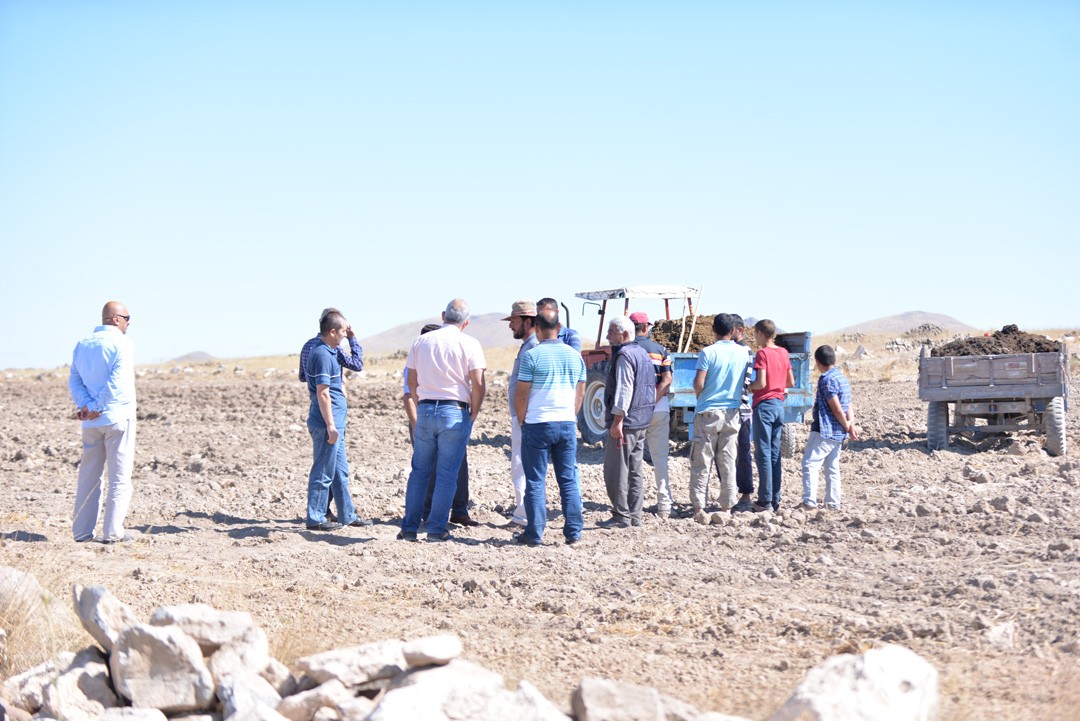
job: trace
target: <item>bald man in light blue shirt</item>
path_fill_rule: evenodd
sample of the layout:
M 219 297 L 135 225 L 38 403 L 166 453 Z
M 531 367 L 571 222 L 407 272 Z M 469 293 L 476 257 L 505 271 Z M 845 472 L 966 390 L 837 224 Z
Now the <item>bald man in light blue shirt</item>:
M 103 480 L 107 477 L 102 542 L 107 544 L 133 540 L 125 531 L 123 525 L 132 495 L 131 473 L 133 468 L 136 427 L 136 404 L 133 342 L 126 336 L 131 317 L 123 303 L 109 301 L 102 310 L 102 324 L 88 337 L 79 342 L 74 349 L 69 379 L 69 389 L 82 425 L 83 456 L 80 462 L 73 521 L 73 537 L 76 542 L 92 541 L 98 521 Z

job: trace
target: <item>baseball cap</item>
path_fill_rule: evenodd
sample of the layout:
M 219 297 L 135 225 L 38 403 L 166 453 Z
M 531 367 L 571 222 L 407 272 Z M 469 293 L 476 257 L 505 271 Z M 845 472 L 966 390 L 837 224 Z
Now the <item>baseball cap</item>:
M 648 315 L 644 312 L 639 311 L 630 314 L 629 318 L 632 323 L 636 325 L 649 325 L 650 321 Z
M 536 317 L 536 305 L 533 301 L 525 300 L 520 300 L 512 304 L 511 315 L 501 320 L 507 321 L 516 316 Z

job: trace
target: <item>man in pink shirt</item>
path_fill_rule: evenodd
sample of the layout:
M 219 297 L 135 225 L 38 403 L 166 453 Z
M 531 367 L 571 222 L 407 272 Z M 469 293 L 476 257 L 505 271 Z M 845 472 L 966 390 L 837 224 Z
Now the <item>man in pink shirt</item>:
M 427 482 L 434 469 L 435 486 L 426 528 L 428 541 L 443 541 L 451 539 L 446 528 L 462 462 L 473 424 L 478 415 L 486 393 L 485 377 L 486 363 L 481 346 L 476 339 L 463 333 L 469 322 L 468 304 L 463 300 L 455 299 L 449 303 L 442 316 L 444 325 L 437 330 L 421 335 L 414 343 L 407 360 L 409 393 L 417 402 L 417 415 L 413 441 L 413 458 L 406 490 L 405 513 L 398 539 L 416 541 L 425 499 Z
M 754 359 L 753 366 L 756 376 L 750 387 L 753 392 L 753 430 L 755 445 L 754 454 L 759 476 L 758 498 L 753 505 L 753 511 L 778 510 L 781 497 L 781 447 L 786 389 L 795 385 L 788 350 L 775 344 L 776 328 L 772 320 L 764 319 L 757 322 L 754 327 L 755 340 L 759 348 Z

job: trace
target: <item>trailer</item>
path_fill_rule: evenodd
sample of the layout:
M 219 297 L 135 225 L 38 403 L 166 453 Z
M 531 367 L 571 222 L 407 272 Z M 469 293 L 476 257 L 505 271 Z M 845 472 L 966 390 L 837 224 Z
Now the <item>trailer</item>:
M 978 437 L 990 434 L 1028 431 L 1045 434 L 1045 448 L 1050 455 L 1059 456 L 1066 454 L 1066 414 L 1069 391 L 1068 347 L 1062 342 L 1059 352 L 964 356 L 929 356 L 924 346 L 919 359 L 919 398 L 927 403 L 927 446 L 931 452 L 949 447 L 950 436 Z

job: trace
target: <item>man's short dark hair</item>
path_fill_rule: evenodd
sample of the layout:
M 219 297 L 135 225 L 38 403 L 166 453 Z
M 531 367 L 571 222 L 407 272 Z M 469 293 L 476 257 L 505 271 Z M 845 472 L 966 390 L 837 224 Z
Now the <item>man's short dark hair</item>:
M 712 327 L 715 334 L 720 337 L 730 336 L 734 329 L 735 325 L 732 315 L 727 313 L 721 313 L 714 316 Z
M 345 327 L 346 321 L 343 315 L 340 312 L 332 311 L 323 316 L 320 322 L 320 334 L 324 335 L 333 330 L 339 330 Z
M 545 309 L 546 310 L 538 310 L 535 320 L 535 324 L 536 328 L 546 331 L 558 329 L 559 325 L 559 316 L 557 312 Z
M 420 332 L 421 335 L 433 331 L 440 329 L 442 326 L 438 324 L 425 324 L 422 328 Z
M 828 345 L 821 345 L 816 349 L 814 354 L 815 360 L 824 366 L 833 366 L 836 362 L 836 355 L 834 349 Z
M 536 304 L 538 309 L 542 307 L 552 307 L 558 312 L 559 305 L 557 301 L 553 298 L 549 297 L 539 299 Z
M 773 339 L 776 335 L 776 327 L 774 322 L 769 319 L 762 319 L 755 324 L 754 329 L 762 334 L 767 339 Z
M 744 320 L 741 315 L 737 314 L 730 314 L 733 323 L 733 327 L 737 329 L 740 328 L 745 328 Z

